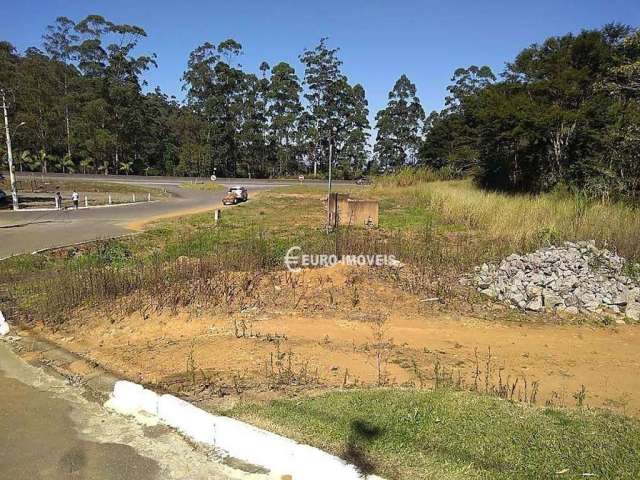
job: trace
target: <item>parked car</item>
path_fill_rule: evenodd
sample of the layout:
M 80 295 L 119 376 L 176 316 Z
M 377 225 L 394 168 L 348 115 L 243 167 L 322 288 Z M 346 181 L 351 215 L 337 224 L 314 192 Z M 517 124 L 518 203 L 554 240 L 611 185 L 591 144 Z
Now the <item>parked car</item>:
M 223 198 L 223 205 L 233 205 L 238 203 L 243 202 L 248 200 L 248 192 L 246 187 L 242 186 L 233 186 L 229 188 L 227 193 Z
M 6 193 L 2 190 L 0 190 L 0 205 L 2 205 L 6 203 L 8 203 L 9 198 Z
M 369 185 L 371 184 L 371 180 L 369 178 L 365 177 L 361 177 L 357 179 L 356 179 L 355 183 L 357 184 L 355 185 Z

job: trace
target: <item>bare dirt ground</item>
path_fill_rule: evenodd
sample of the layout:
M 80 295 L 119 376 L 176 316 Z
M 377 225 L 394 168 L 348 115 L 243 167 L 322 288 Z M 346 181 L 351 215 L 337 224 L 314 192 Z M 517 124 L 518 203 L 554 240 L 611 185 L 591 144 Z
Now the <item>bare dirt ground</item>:
M 455 313 L 423 301 L 353 267 L 337 266 L 329 269 L 307 270 L 299 274 L 300 286 L 294 309 L 284 297 L 290 294 L 277 285 L 263 288 L 262 296 L 275 295 L 272 308 L 218 311 L 137 311 L 132 314 L 118 314 L 115 309 L 104 309 L 101 314 L 82 315 L 54 332 L 40 325 L 34 331 L 132 380 L 222 406 L 239 397 L 268 398 L 305 389 L 343 388 L 380 384 L 431 387 L 436 383 L 453 383 L 464 388 L 498 390 L 512 400 L 530 399 L 536 387 L 535 403 L 574 406 L 583 398 L 586 405 L 609 408 L 631 415 L 640 415 L 640 376 L 640 328 L 631 325 L 600 327 L 596 326 L 495 322 Z M 586 395 L 578 394 L 584 387 Z

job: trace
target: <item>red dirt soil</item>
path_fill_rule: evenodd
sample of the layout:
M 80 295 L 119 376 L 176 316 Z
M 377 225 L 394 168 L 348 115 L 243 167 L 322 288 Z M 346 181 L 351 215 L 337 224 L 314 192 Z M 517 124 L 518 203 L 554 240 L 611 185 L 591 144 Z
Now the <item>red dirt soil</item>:
M 317 371 L 322 384 L 331 387 L 376 384 L 382 372 L 390 385 L 434 385 L 434 364 L 441 364 L 457 379 L 459 375 L 467 386 L 472 385 L 477 368 L 479 389 L 484 391 L 488 352 L 490 348 L 490 385 L 519 379 L 514 398 L 523 395 L 525 377 L 530 391 L 532 382 L 539 382 L 538 404 L 575 405 L 574 393 L 586 387 L 586 405 L 610 408 L 631 415 L 640 415 L 640 327 L 629 325 L 609 327 L 500 322 L 477 319 L 431 308 L 416 297 L 369 278 L 361 279 L 360 292 L 361 302 L 354 308 L 345 298 L 349 272 L 342 266 L 329 270 L 302 273 L 311 285 L 322 274 L 336 287 L 336 306 L 315 312 L 290 309 L 200 314 L 182 311 L 175 315 L 163 312 L 150 315 L 145 319 L 138 313 L 115 319 L 95 314 L 66 324 L 55 333 L 41 326 L 35 330 L 69 349 L 79 353 L 132 380 L 148 384 L 168 385 L 177 378 L 184 378 L 189 368 L 218 373 L 226 379 L 241 372 L 253 381 L 254 388 L 264 383 L 264 370 L 276 348 L 274 338 L 280 335 L 279 351 L 293 353 L 294 370 L 305 363 L 310 371 Z M 246 324 L 246 336 L 238 339 L 233 324 Z M 377 352 L 382 360 L 378 369 Z

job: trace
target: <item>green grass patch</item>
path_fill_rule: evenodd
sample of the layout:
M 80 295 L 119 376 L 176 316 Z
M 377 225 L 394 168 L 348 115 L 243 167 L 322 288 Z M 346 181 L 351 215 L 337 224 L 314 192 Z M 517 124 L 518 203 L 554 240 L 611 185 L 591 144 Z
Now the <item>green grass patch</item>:
M 162 188 L 146 187 L 142 185 L 106 180 L 104 181 L 94 181 L 78 179 L 54 178 L 41 179 L 35 176 L 31 178 L 19 178 L 17 181 L 17 189 L 20 194 L 37 192 L 48 193 L 55 193 L 56 191 L 69 192 L 75 190 L 81 193 L 97 193 L 128 194 L 130 193 L 143 194 L 151 193 L 152 197 L 166 197 L 167 195 Z M 0 188 L 8 192 L 10 188 L 8 177 L 0 183 Z
M 292 246 L 301 246 L 303 252 L 311 254 L 392 254 L 403 262 L 415 267 L 408 275 L 390 279 L 398 286 L 422 295 L 450 298 L 458 279 L 483 262 L 497 261 L 515 251 L 530 251 L 543 245 L 556 244 L 566 240 L 596 239 L 631 259 L 637 259 L 640 254 L 640 216 L 633 207 L 621 204 L 588 204 L 557 192 L 539 196 L 511 196 L 481 191 L 467 181 L 435 181 L 412 183 L 403 177 L 402 185 L 378 183 L 371 186 L 337 185 L 337 191 L 353 193 L 354 197 L 380 199 L 380 228 L 372 231 L 361 229 L 341 229 L 328 235 L 325 231 L 326 185 L 299 185 L 275 189 L 251 198 L 249 202 L 223 210 L 221 222 L 216 225 L 211 212 L 160 221 L 142 234 L 132 238 L 101 242 L 63 258 L 50 255 L 43 261 L 19 257 L 0 267 L 0 274 L 41 290 L 42 307 L 30 315 L 44 315 L 53 308 L 68 311 L 92 300 L 100 301 L 104 296 L 98 289 L 108 289 L 112 296 L 162 287 L 162 276 L 148 276 L 145 267 L 166 268 L 180 256 L 214 261 L 216 268 L 246 271 L 253 269 L 282 269 L 285 252 Z M 81 277 L 86 269 L 95 269 L 105 283 L 88 283 L 94 289 L 81 295 L 68 295 L 53 288 L 50 278 L 64 278 L 67 283 L 91 281 Z M 16 303 L 32 308 L 39 302 L 21 297 L 26 290 L 13 285 L 10 290 Z M 194 267 L 188 272 L 183 268 L 179 274 L 189 274 L 195 280 L 206 273 Z
M 280 400 L 264 405 L 242 404 L 228 413 L 233 416 L 329 451 L 362 466 L 364 471 L 376 472 L 391 479 L 563 479 L 591 478 L 628 480 L 640 478 L 640 424 L 637 420 L 605 412 L 582 410 L 571 411 L 527 406 L 477 394 L 444 390 L 432 391 L 369 390 L 331 393 L 311 398 Z
M 213 182 L 197 183 L 184 182 L 179 186 L 185 189 L 202 191 L 217 192 L 226 190 L 228 188 L 224 185 Z

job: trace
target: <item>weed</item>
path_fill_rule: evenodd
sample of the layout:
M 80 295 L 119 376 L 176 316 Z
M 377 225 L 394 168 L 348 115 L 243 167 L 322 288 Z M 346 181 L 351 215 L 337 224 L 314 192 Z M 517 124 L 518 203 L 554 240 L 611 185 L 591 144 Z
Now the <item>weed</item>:
M 269 359 L 264 362 L 264 375 L 269 387 L 273 389 L 277 389 L 289 386 L 305 386 L 319 383 L 319 375 L 317 369 L 312 372 L 307 361 L 301 361 L 297 366 L 294 361 L 294 354 L 292 350 L 282 351 L 280 346 L 281 342 L 276 340 L 275 345 L 275 351 L 270 353 Z
M 575 399 L 577 408 L 578 407 L 582 407 L 583 406 L 586 399 L 587 394 L 586 391 L 586 387 L 582 384 L 580 389 L 581 390 L 579 390 L 573 394 L 573 398 Z

